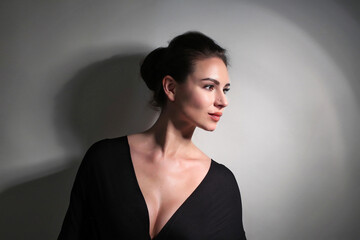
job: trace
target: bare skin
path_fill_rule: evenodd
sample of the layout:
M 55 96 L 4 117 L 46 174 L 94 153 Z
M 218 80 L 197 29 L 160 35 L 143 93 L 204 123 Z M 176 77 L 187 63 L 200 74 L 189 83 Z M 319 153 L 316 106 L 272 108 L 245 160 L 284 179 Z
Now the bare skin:
M 150 235 L 152 239 L 159 233 L 166 223 L 180 206 L 187 199 L 200 183 L 205 176 L 210 167 L 211 159 L 203 153 L 189 140 L 184 140 L 181 144 L 176 136 L 158 137 L 164 139 L 166 142 L 157 142 L 157 137 L 151 128 L 145 132 L 128 136 L 131 155 L 137 180 L 147 205 L 149 215 L 150 227 Z M 165 149 L 161 147 L 166 145 Z
M 196 127 L 200 127 L 207 130 L 214 130 L 217 122 L 210 118 L 209 113 L 220 112 L 227 106 L 224 88 L 228 87 L 229 82 L 226 67 L 220 59 L 216 58 L 205 59 L 197 62 L 193 75 L 189 75 L 186 84 L 179 85 L 169 76 L 164 77 L 163 82 L 164 91 L 168 98 L 167 106 L 163 108 L 159 118 L 153 126 L 144 132 L 128 136 L 131 157 L 135 171 L 136 177 L 148 209 L 150 227 L 149 232 L 151 239 L 157 235 L 177 210 L 203 180 L 210 168 L 211 159 L 194 145 L 191 139 Z M 204 78 L 215 79 L 220 83 L 209 91 L 210 87 L 205 86 Z

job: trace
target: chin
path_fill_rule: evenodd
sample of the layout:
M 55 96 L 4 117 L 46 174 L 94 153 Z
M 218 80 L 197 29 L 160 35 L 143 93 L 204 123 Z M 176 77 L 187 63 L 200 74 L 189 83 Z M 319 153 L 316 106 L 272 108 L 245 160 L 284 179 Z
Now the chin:
M 198 126 L 201 128 L 206 131 L 210 131 L 211 132 L 215 130 L 216 128 L 216 124 L 214 125 L 210 125 Z

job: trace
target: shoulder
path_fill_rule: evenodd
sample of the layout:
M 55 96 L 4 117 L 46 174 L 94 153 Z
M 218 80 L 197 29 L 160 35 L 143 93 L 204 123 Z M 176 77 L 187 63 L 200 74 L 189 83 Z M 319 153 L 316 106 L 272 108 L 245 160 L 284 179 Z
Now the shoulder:
M 128 154 L 127 136 L 122 136 L 115 138 L 108 138 L 100 140 L 92 144 L 88 149 L 85 154 L 81 164 L 84 165 L 95 165 L 102 164 L 109 161 L 109 160 L 118 158 L 122 156 L 127 156 Z
M 230 199 L 237 199 L 241 198 L 240 196 L 240 192 L 238 184 L 235 176 L 231 170 L 223 164 L 219 163 L 214 160 L 212 160 L 211 173 L 209 178 L 210 178 L 211 185 L 214 187 L 214 191 L 218 192 L 220 194 L 225 198 Z
M 127 135 L 119 137 L 113 138 L 108 138 L 100 140 L 92 144 L 88 149 L 86 153 L 87 154 L 107 154 L 111 153 L 116 150 L 119 151 L 123 151 L 127 149 Z
M 235 176 L 231 170 L 223 164 L 219 163 L 212 159 L 212 161 L 213 175 L 220 181 L 225 181 L 229 183 L 237 184 Z

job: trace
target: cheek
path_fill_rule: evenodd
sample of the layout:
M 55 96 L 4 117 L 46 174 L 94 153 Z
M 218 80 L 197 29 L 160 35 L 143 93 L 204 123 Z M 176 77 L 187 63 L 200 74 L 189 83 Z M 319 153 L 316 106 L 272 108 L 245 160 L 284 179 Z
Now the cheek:
M 201 92 L 194 92 L 189 96 L 188 97 L 189 100 L 188 104 L 193 108 L 198 109 L 202 109 L 202 108 L 211 106 L 212 102 L 212 98 L 210 94 L 204 94 L 206 93 L 199 91 Z

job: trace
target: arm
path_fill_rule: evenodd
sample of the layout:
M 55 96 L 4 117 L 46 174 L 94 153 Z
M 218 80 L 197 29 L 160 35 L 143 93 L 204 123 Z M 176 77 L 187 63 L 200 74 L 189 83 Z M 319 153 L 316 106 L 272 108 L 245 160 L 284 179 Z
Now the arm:
M 246 240 L 246 237 L 243 225 L 242 214 L 242 203 L 240 191 L 237 182 L 233 173 L 226 167 L 222 165 L 221 189 L 219 199 L 221 199 L 222 205 L 222 212 L 223 216 L 222 227 L 222 231 L 224 235 L 227 239 Z
M 92 239 L 88 235 L 90 228 L 90 217 L 89 200 L 91 181 L 91 165 L 95 156 L 95 144 L 88 149 L 80 165 L 71 191 L 70 202 L 68 209 L 66 213 L 60 233 L 57 240 L 67 240 L 72 239 L 76 240 L 83 239 Z

